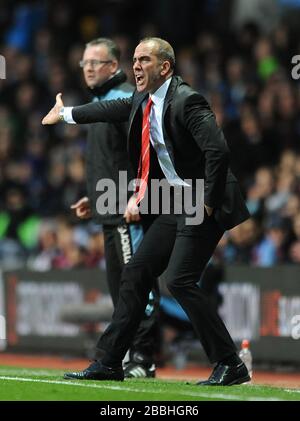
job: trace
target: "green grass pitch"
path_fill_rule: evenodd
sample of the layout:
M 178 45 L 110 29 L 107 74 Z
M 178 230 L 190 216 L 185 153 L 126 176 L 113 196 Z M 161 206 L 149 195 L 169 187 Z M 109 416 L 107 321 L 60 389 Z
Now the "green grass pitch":
M 123 382 L 71 381 L 64 380 L 62 376 L 63 372 L 59 370 L 32 369 L 13 367 L 0 366 L 0 401 L 211 401 L 274 401 L 281 400 L 286 401 L 291 400 L 296 401 L 300 400 L 300 389 L 297 390 L 250 384 L 246 385 L 226 387 L 200 387 L 190 382 L 156 379 L 130 379 Z

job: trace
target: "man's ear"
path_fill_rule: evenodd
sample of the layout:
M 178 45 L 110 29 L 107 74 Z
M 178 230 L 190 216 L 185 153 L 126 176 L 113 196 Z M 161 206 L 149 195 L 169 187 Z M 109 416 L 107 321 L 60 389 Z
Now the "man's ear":
M 170 62 L 166 61 L 164 61 L 161 65 L 161 75 L 164 76 L 169 73 L 170 69 Z
M 118 69 L 119 65 L 117 61 L 113 60 L 111 64 L 112 66 L 112 72 L 115 73 Z

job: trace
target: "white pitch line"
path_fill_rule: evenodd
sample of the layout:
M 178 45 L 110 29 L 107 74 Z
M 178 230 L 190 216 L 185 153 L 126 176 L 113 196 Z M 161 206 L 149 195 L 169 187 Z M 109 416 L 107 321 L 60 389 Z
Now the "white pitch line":
M 292 393 L 300 393 L 300 389 L 284 389 L 285 392 Z
M 47 376 L 52 377 L 55 375 L 59 376 L 59 374 L 57 374 L 57 370 L 54 374 L 54 370 L 41 370 L 43 369 L 34 370 L 23 368 L 19 368 L 21 369 L 12 370 L 10 369 L 9 371 L 4 369 L 0 369 L 0 375 L 12 377 L 25 376 L 38 376 L 36 377 Z M 63 373 L 63 372 L 64 371 L 60 372 Z
M 66 381 L 51 380 L 37 379 L 17 377 L 4 376 L 0 376 L 0 380 L 6 380 L 28 382 L 33 382 L 50 384 L 54 384 L 92 388 L 127 391 L 129 392 L 142 393 L 152 393 L 161 395 L 162 391 L 152 390 L 148 390 L 139 388 L 137 389 L 129 387 L 114 386 L 99 384 L 90 384 Z M 202 393 L 184 392 L 178 392 L 172 392 L 177 395 L 193 397 L 201 397 L 213 399 L 235 400 L 258 401 L 280 401 L 283 399 L 271 398 L 266 398 L 251 396 L 244 398 L 238 395 L 217 393 Z

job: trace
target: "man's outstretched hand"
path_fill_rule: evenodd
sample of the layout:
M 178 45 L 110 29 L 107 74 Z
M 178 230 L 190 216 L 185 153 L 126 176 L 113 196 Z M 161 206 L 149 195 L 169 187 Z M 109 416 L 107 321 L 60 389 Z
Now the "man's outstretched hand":
M 90 201 L 87 197 L 83 197 L 75 203 L 76 204 L 71 205 L 71 209 L 75 210 L 76 214 L 77 217 L 81 219 L 88 219 L 92 217 L 92 213 Z
M 62 94 L 60 93 L 56 95 L 56 102 L 54 106 L 44 118 L 43 117 L 42 124 L 45 125 L 50 125 L 58 123 L 60 121 L 60 117 L 59 113 L 61 109 L 64 105 L 61 96 L 62 98 Z

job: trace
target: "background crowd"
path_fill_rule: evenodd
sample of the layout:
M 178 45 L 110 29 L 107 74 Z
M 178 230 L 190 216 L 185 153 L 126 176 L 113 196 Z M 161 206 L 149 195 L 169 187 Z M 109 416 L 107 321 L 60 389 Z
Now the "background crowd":
M 51 107 L 58 92 L 62 92 L 66 106 L 90 102 L 79 65 L 85 43 L 98 36 L 107 36 L 117 41 L 122 50 L 122 66 L 132 83 L 132 54 L 139 39 L 146 36 L 158 36 L 168 39 L 174 46 L 177 58 L 176 73 L 207 97 L 226 136 L 232 155 L 232 170 L 239 179 L 252 218 L 227 233 L 220 242 L 215 257 L 219 262 L 263 266 L 285 263 L 300 264 L 300 80 L 292 78 L 292 57 L 300 53 L 299 21 L 300 13 L 300 1 L 276 0 L 201 0 L 152 0 L 150 5 L 134 0 L 104 0 L 97 2 L 87 0 L 81 5 L 63 1 L 7 1 L 0 4 L 0 53 L 6 59 L 6 80 L 0 80 L 0 266 L 5 269 L 24 267 L 37 270 L 101 267 L 105 267 L 101 228 L 90 222 L 79 222 L 70 211 L 70 205 L 86 194 L 85 169 L 86 127 L 73 125 L 41 126 L 41 119 Z

